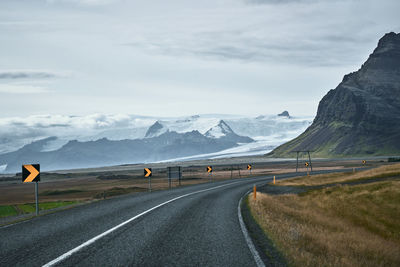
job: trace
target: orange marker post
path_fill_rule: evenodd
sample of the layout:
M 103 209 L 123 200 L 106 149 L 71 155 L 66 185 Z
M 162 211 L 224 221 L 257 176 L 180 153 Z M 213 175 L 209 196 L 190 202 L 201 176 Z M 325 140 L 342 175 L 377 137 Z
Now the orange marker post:
M 256 185 L 254 185 L 253 188 L 253 197 L 255 201 L 256 198 Z
M 275 175 L 273 178 L 273 184 L 275 184 Z

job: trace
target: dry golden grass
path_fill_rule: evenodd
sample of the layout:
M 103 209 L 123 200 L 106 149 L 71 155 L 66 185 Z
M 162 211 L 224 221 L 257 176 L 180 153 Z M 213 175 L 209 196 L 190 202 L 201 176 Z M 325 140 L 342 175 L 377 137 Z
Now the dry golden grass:
M 394 164 L 390 165 L 387 165 L 372 169 L 363 171 L 359 171 L 354 173 L 341 173 L 325 174 L 306 176 L 276 181 L 276 185 L 295 186 L 308 186 L 328 184 L 346 182 L 351 181 L 368 179 L 377 178 L 382 178 L 394 176 L 400 176 L 400 164 Z
M 314 190 L 301 196 L 293 194 L 273 196 L 257 192 L 257 199 L 253 201 L 253 195 L 249 196 L 248 202 L 254 217 L 267 234 L 284 254 L 292 266 L 400 266 L 400 181 L 383 181 L 374 183 L 352 186 L 339 186 L 318 190 Z

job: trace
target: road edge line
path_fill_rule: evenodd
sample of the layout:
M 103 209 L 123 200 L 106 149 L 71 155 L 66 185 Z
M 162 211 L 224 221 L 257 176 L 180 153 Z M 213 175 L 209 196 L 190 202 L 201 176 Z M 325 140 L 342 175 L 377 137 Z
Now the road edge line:
M 265 265 L 260 256 L 249 234 L 244 222 L 241 212 L 241 206 L 243 197 L 248 195 L 251 190 L 250 190 L 246 192 L 244 196 L 243 195 L 239 201 L 238 208 L 238 213 L 239 223 L 243 234 L 246 241 L 248 247 L 251 253 L 252 254 L 256 264 L 259 267 L 265 267 Z

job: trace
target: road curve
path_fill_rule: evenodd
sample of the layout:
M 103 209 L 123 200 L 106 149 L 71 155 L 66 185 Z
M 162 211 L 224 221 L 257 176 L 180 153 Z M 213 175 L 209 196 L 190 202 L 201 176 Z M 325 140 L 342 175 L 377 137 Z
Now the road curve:
M 0 228 L 0 266 L 41 266 L 47 264 L 65 266 L 232 266 L 255 266 L 256 263 L 241 229 L 238 214 L 238 203 L 241 198 L 255 184 L 260 185 L 272 180 L 270 175 L 265 177 L 236 179 L 219 182 L 214 182 L 149 193 L 137 193 L 114 198 L 38 217 L 31 220 Z M 297 174 L 289 174 L 276 177 L 281 178 L 293 177 Z
M 251 266 L 255 264 L 240 227 L 237 212 L 238 201 L 256 183 L 261 183 L 271 179 L 269 176 L 260 178 L 248 178 L 203 184 L 158 192 L 134 194 L 98 202 L 38 217 L 22 223 L 0 228 L 0 266 L 41 266 L 50 262 L 93 238 L 122 223 L 148 210 L 173 199 L 178 198 L 147 213 L 113 231 L 58 262 L 62 266 L 113 266 L 117 265 L 156 266 L 198 265 L 207 266 Z

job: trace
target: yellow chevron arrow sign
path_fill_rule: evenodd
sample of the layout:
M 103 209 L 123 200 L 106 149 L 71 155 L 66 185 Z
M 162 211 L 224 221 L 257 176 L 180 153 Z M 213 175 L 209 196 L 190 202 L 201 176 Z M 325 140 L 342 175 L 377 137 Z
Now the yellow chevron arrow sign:
M 40 181 L 40 164 L 32 164 L 30 165 L 23 165 L 22 168 L 22 182 L 36 182 Z
M 144 168 L 144 177 L 147 177 L 145 178 L 150 177 L 152 176 L 152 169 L 150 168 Z
M 207 166 L 207 171 L 208 173 L 212 173 L 212 166 Z

